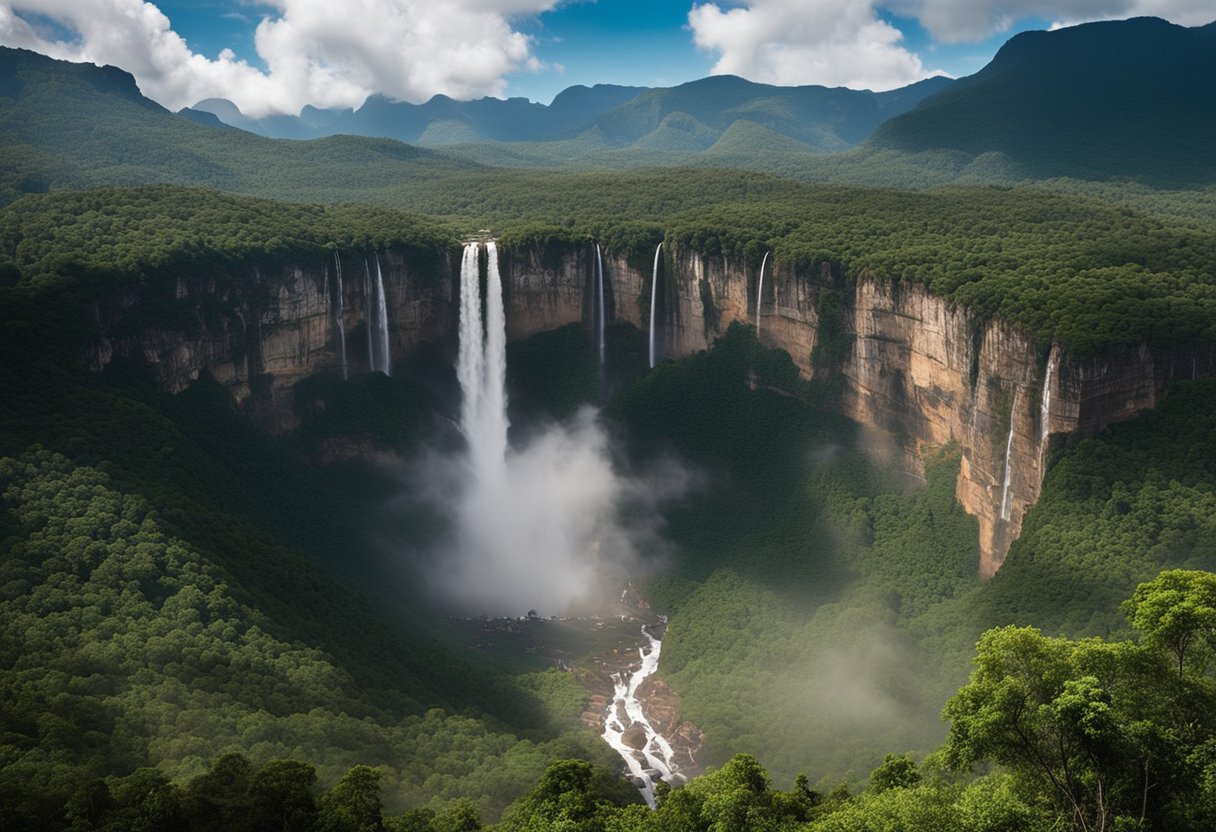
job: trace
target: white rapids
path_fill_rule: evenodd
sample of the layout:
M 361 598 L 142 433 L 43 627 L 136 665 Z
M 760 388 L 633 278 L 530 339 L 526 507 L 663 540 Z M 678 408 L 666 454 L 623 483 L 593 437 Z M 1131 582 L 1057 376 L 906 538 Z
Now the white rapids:
M 648 645 L 639 648 L 640 666 L 630 674 L 622 672 L 613 675 L 614 697 L 605 714 L 605 727 L 601 736 L 624 760 L 631 779 L 639 788 L 644 799 L 651 808 L 655 808 L 655 789 L 658 778 L 670 783 L 677 779 L 682 781 L 684 777 L 675 770 L 673 750 L 666 738 L 657 732 L 649 722 L 637 697 L 637 691 L 642 681 L 657 670 L 662 643 L 643 624 L 642 631 Z M 635 725 L 641 728 L 646 742 L 641 749 L 635 749 L 623 742 L 626 730 Z

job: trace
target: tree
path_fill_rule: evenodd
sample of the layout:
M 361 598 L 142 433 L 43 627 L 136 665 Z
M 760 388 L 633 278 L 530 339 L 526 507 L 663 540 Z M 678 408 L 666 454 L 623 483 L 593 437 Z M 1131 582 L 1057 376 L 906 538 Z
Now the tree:
M 1216 640 L 1216 573 L 1188 570 L 1169 570 L 1161 573 L 1153 580 L 1139 585 L 1131 598 L 1123 603 L 1123 609 L 1133 627 L 1140 631 L 1149 642 L 1171 652 L 1176 660 L 1178 676 L 1182 678 L 1185 672 L 1187 658 L 1191 658 L 1196 671 L 1201 673 Z
M 876 792 L 884 791 L 895 788 L 907 788 L 915 786 L 920 781 L 921 776 L 910 754 L 899 755 L 893 754 L 888 754 L 884 756 L 882 764 L 871 773 L 870 778 L 872 790 Z
M 315 770 L 311 765 L 292 760 L 279 759 L 269 761 L 254 776 L 249 789 L 251 827 L 258 832 L 310 832 L 317 827 L 318 812 L 314 791 L 316 780 Z
M 356 765 L 344 774 L 322 798 L 320 804 L 320 824 L 322 832 L 380 832 L 384 829 L 380 793 L 380 772 L 366 765 Z
M 1077 674 L 1073 661 L 1078 645 L 1065 640 L 1045 637 L 1035 628 L 1006 627 L 988 631 L 981 638 L 971 680 L 947 704 L 944 715 L 951 723 L 946 753 L 953 762 L 967 764 L 988 758 L 1044 783 L 1052 800 L 1060 804 L 1079 831 L 1106 830 L 1114 820 L 1111 802 L 1127 756 L 1121 722 L 1113 711 L 1110 694 L 1095 676 Z

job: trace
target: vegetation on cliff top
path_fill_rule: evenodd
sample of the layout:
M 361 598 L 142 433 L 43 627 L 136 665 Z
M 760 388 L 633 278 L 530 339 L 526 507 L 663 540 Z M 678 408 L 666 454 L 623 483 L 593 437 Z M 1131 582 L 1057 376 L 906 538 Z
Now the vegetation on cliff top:
M 981 320 L 997 316 L 1022 326 L 1044 345 L 1056 339 L 1076 356 L 1131 346 L 1143 339 L 1160 347 L 1216 340 L 1216 222 L 1161 216 L 1108 202 L 1031 188 L 955 188 L 921 193 L 803 185 L 747 174 L 704 178 L 672 171 L 630 176 L 576 176 L 502 180 L 468 191 L 436 190 L 421 201 L 436 218 L 360 206 L 317 207 L 233 197 L 213 191 L 162 186 L 59 193 L 22 199 L 0 211 L 0 281 L 45 280 L 53 276 L 104 275 L 108 281 L 143 281 L 151 275 L 217 270 L 247 275 L 253 266 L 323 258 L 329 250 L 393 247 L 432 253 L 453 246 L 461 233 L 488 223 L 507 246 L 576 246 L 598 239 L 611 251 L 625 254 L 637 269 L 648 270 L 656 242 L 665 239 L 709 257 L 726 257 L 746 268 L 756 268 L 769 248 L 776 281 L 808 273 L 816 263 L 831 263 L 848 280 L 863 275 L 920 282 L 935 293 L 974 311 Z

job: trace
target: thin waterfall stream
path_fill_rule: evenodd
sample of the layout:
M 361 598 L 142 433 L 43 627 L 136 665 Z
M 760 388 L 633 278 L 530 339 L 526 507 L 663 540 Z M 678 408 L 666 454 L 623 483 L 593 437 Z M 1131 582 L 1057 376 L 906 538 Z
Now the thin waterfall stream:
M 349 380 L 349 368 L 347 354 L 344 309 L 342 274 L 341 261 L 338 253 L 335 249 L 334 255 L 335 269 L 335 309 L 334 314 L 336 326 L 339 335 L 341 370 L 343 380 Z
M 653 369 L 657 365 L 656 327 L 657 316 L 656 312 L 657 298 L 657 289 L 662 241 L 656 248 L 653 267 L 649 317 L 649 367 Z
M 606 360 L 606 339 L 605 334 L 606 326 L 605 293 L 603 265 L 601 247 L 597 241 L 596 245 L 598 309 L 597 316 L 597 330 L 599 362 L 602 370 Z
M 1005 453 L 1002 495 L 1000 507 L 1000 519 L 1006 522 L 1010 521 L 1012 512 L 1010 488 L 1011 484 L 1011 455 L 1014 436 L 1015 418 L 1020 387 L 1015 389 L 1010 411 L 1010 424 Z
M 761 320 L 761 309 L 765 268 L 771 251 L 766 251 L 762 261 L 758 281 L 756 303 L 756 328 L 757 334 L 759 336 Z

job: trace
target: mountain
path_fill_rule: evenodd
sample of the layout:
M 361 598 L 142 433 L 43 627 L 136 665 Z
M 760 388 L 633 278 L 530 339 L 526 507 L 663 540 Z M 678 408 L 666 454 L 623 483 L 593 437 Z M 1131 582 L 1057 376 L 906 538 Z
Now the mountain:
M 1216 23 L 1187 29 L 1153 17 L 1089 24 L 1052 31 L 1025 32 L 1009 40 L 986 67 L 879 127 L 865 147 L 913 153 L 948 150 L 977 156 L 986 153 L 1005 154 L 1024 175 L 1035 178 L 1066 176 L 1097 179 L 1132 177 L 1153 184 L 1191 185 L 1216 180 Z
M 382 139 L 336 136 L 285 148 L 282 142 L 223 126 L 215 115 L 198 110 L 176 115 L 141 95 L 133 76 L 117 68 L 62 62 L 31 51 L 0 47 L 0 140 L 5 162 L 0 168 L 0 201 L 10 200 L 17 194 L 69 187 L 155 183 L 201 184 L 238 192 L 320 200 L 348 199 L 352 188 L 375 185 L 408 172 L 465 170 L 471 166 L 429 150 Z
M 842 150 L 861 142 L 883 121 L 908 109 L 951 85 L 950 79 L 940 77 L 927 79 L 894 91 L 881 93 L 817 86 L 782 87 L 756 83 L 734 76 L 715 76 L 670 88 L 649 90 L 596 120 L 595 127 L 616 145 L 629 145 L 658 130 L 665 120 L 675 113 L 693 119 L 721 135 L 736 121 L 751 122 L 823 150 Z
M 783 87 L 755 83 L 733 76 L 716 76 L 669 88 L 652 89 L 611 85 L 575 86 L 563 91 L 547 106 L 520 98 L 459 102 L 440 94 L 418 105 L 372 96 L 358 110 L 305 110 L 299 117 L 277 116 L 251 120 L 227 99 L 207 99 L 191 109 L 213 114 L 226 124 L 273 138 L 307 138 L 337 134 L 385 137 L 418 144 L 463 144 L 485 142 L 544 142 L 577 138 L 589 133 L 617 147 L 698 151 L 713 145 L 734 122 L 748 121 L 822 150 L 842 150 L 860 143 L 885 119 L 903 112 L 951 84 L 950 78 L 931 78 L 894 91 L 879 93 L 817 86 Z M 686 132 L 693 124 L 704 126 L 696 140 L 669 134 Z
M 225 99 L 207 99 L 199 102 L 190 110 L 211 113 L 226 124 L 272 138 L 312 138 L 340 134 L 388 138 L 414 143 L 448 143 L 453 135 L 464 141 L 495 141 L 514 142 L 566 138 L 607 112 L 643 92 L 645 88 L 603 84 L 592 87 L 576 86 L 563 91 L 547 106 L 521 98 L 499 99 L 490 97 L 464 102 L 440 94 L 421 104 L 394 101 L 379 95 L 370 96 L 358 109 L 319 109 L 306 106 L 299 116 L 276 115 L 256 119 L 246 116 L 231 102 Z M 431 130 L 437 124 L 447 126 Z

